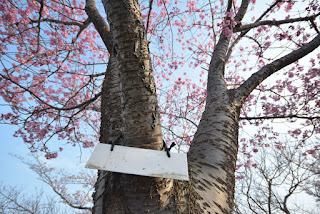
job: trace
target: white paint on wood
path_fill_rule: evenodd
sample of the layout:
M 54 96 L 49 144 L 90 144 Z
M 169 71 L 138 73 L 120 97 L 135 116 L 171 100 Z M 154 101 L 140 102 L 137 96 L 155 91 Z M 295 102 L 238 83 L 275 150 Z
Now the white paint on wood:
M 165 151 L 160 151 L 115 145 L 113 151 L 110 151 L 111 145 L 109 144 L 103 144 L 99 143 L 94 150 L 86 165 L 86 168 L 96 169 L 122 173 L 140 175 L 144 176 L 159 177 L 181 180 L 189 180 L 188 172 L 187 155 L 184 153 L 171 153 L 170 159 Z

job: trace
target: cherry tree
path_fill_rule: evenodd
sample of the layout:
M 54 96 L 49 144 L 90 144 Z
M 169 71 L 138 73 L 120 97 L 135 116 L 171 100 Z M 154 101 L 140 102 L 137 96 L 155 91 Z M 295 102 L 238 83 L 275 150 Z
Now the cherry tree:
M 266 147 L 285 149 L 288 143 L 279 140 L 279 136 L 286 134 L 297 142 L 297 148 L 312 160 L 319 158 L 319 144 L 308 145 L 307 140 L 319 134 L 319 66 L 320 54 L 315 51 L 320 44 L 320 38 L 318 26 L 320 11 L 319 3 L 315 0 L 294 1 L 288 0 L 265 1 L 258 4 L 253 0 L 188 1 L 184 2 L 164 0 L 150 1 L 125 0 L 79 1 L 57 0 L 41 0 L 25 1 L 5 0 L 0 3 L 0 61 L 2 68 L 0 72 L 0 95 L 11 111 L 1 115 L 1 121 L 19 126 L 14 136 L 22 138 L 32 152 L 43 152 L 48 159 L 56 158 L 64 148 L 58 141 L 85 148 L 93 147 L 95 142 L 107 143 L 122 135 L 120 144 L 124 145 L 158 150 L 162 149 L 162 139 L 177 142 L 179 150 L 184 151 L 189 147 L 188 158 L 190 181 L 185 182 L 99 171 L 95 187 L 93 213 L 231 213 L 234 208 L 235 178 L 241 179 L 241 169 L 256 166 L 251 160 L 253 154 Z M 277 125 L 277 121 L 291 125 L 282 128 Z M 245 156 L 237 164 L 238 152 Z

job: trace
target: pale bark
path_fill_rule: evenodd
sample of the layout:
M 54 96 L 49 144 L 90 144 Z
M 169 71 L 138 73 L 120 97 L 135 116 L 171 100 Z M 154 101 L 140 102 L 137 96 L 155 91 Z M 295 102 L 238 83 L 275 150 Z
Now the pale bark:
M 197 211 L 194 213 L 231 213 L 233 209 L 233 205 L 235 179 L 234 175 L 237 157 L 238 143 L 238 126 L 240 106 L 234 99 L 234 92 L 227 89 L 224 77 L 227 52 L 229 47 L 230 39 L 221 34 L 218 43 L 212 55 L 208 73 L 208 78 L 206 106 L 196 133 L 191 145 L 188 155 L 192 188 L 190 192 L 196 199 Z M 241 21 L 248 7 L 249 1 L 244 0 L 235 18 L 237 22 Z
M 234 174 L 237 157 L 238 119 L 240 106 L 237 106 L 233 99 L 232 95 L 227 89 L 224 79 L 225 59 L 230 39 L 223 36 L 221 36 L 212 57 L 209 69 L 207 90 L 206 107 L 189 151 L 188 155 L 190 171 L 192 191 L 191 192 L 195 191 L 196 202 L 198 209 L 196 213 L 231 213 L 233 209 L 233 199 L 235 179 Z

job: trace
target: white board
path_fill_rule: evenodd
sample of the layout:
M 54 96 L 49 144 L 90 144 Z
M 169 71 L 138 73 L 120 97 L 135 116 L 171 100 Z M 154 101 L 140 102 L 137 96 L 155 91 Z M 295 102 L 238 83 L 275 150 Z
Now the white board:
M 189 180 L 188 172 L 187 155 L 184 153 L 174 153 L 170 152 L 171 156 L 170 159 L 165 151 L 160 151 L 115 145 L 113 151 L 110 151 L 111 145 L 109 144 L 103 144 L 99 143 L 94 150 L 86 165 L 86 168 L 96 169 L 122 173 L 140 175 L 144 176 L 159 177 L 181 180 Z

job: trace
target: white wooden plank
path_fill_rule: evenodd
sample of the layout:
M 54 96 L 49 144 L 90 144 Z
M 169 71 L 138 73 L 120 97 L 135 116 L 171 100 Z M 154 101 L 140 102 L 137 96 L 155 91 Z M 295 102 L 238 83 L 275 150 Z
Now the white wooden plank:
M 170 159 L 167 155 L 165 151 L 160 151 L 115 145 L 113 151 L 110 151 L 111 145 L 109 144 L 102 144 L 98 143 L 86 165 L 86 169 L 87 168 L 116 172 L 146 176 L 167 178 L 181 180 L 189 180 L 188 172 L 187 155 L 184 153 L 171 153 Z

